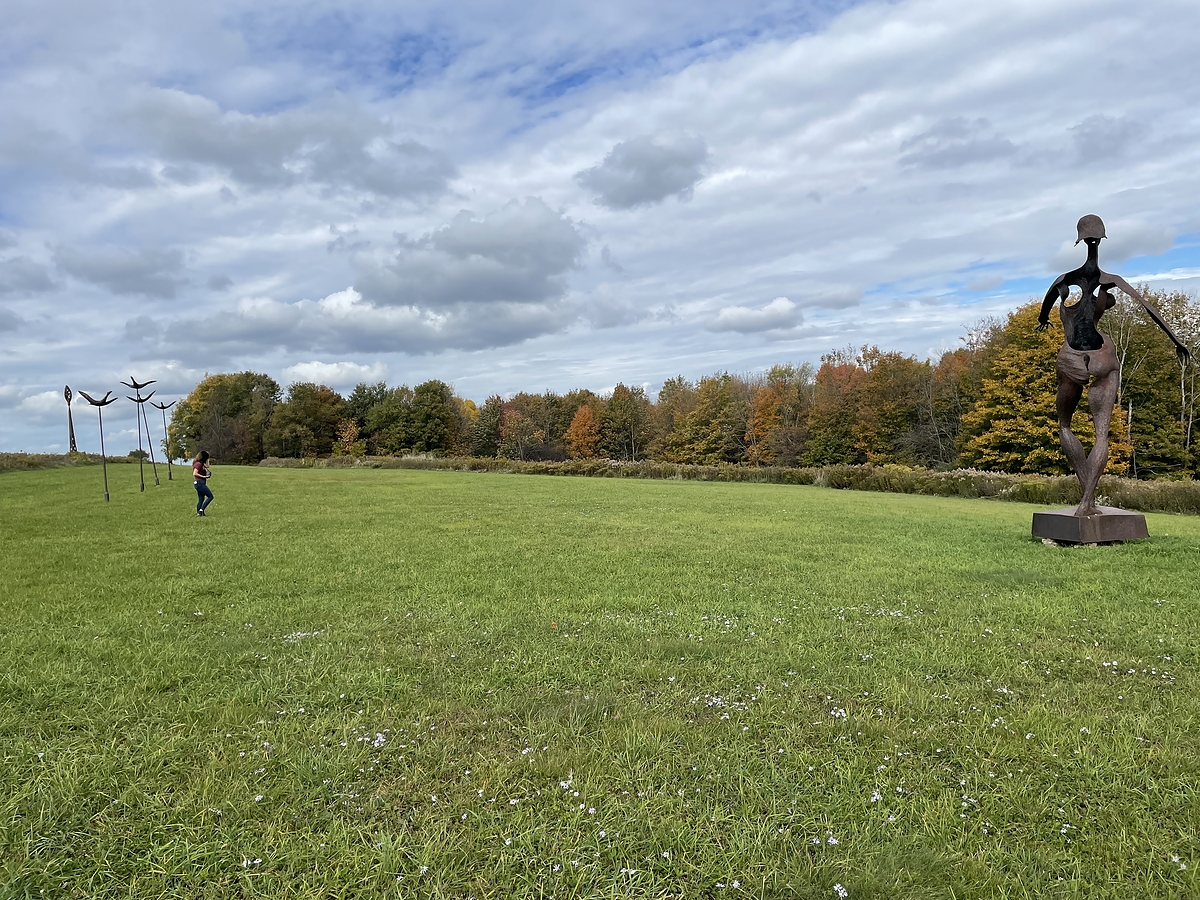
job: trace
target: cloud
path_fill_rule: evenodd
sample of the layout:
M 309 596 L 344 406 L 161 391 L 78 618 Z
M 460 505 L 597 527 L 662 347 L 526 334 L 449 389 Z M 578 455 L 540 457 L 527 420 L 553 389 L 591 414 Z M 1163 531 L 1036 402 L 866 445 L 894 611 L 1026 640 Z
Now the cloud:
M 226 275 L 222 274 L 217 274 L 212 276 L 207 280 L 206 285 L 210 290 L 219 292 L 227 290 L 233 285 L 232 279 Z
M 715 332 L 735 332 L 747 334 L 794 328 L 802 323 L 802 315 L 797 305 L 785 297 L 778 297 L 763 307 L 758 309 L 741 306 L 730 306 L 720 309 L 717 315 L 706 323 L 707 330 Z
M 904 154 L 900 158 L 900 164 L 932 169 L 946 169 L 1013 156 L 1018 148 L 1013 142 L 995 133 L 989 121 L 983 118 L 973 120 L 960 116 L 942 120 L 928 130 L 903 142 L 900 148 Z
M 15 257 L 0 262 L 0 294 L 15 293 L 38 293 L 51 290 L 54 286 L 45 267 L 25 257 Z
M 161 324 L 148 316 L 139 316 L 126 321 L 124 330 L 126 340 L 136 342 L 157 339 L 163 331 Z
M 805 295 L 801 302 L 803 307 L 817 307 L 836 310 L 859 306 L 863 296 L 863 290 L 846 286 L 833 286 Z
M 175 164 L 163 169 L 163 176 L 186 183 L 200 179 L 197 167 L 210 167 L 251 188 L 281 187 L 307 182 L 338 190 L 351 189 L 392 197 L 428 198 L 442 193 L 457 170 L 445 156 L 413 140 L 400 137 L 389 123 L 365 111 L 361 106 L 341 97 L 311 107 L 259 115 L 222 109 L 209 98 L 177 89 L 144 89 L 126 112 L 126 121 L 134 135 L 147 143 L 154 154 Z
M 351 387 L 361 382 L 373 383 L 386 380 L 388 376 L 388 366 L 378 362 L 371 365 L 364 365 L 346 361 L 330 363 L 311 361 L 290 366 L 284 369 L 282 373 L 286 382 L 310 382 L 324 384 L 337 388 Z
M 292 352 L 369 353 L 392 352 L 418 355 L 451 349 L 480 350 L 502 347 L 563 329 L 578 315 L 557 303 L 480 303 L 439 310 L 403 305 L 381 305 L 369 302 L 352 287 L 316 301 L 306 300 L 290 303 L 264 298 L 242 300 L 234 310 L 199 319 L 183 319 L 169 324 L 164 334 L 163 351 L 176 355 L 213 354 L 219 350 L 227 354 L 257 355 L 271 348 Z
M 1070 129 L 1079 160 L 1085 164 L 1123 157 L 1142 128 L 1139 124 L 1125 117 L 1112 117 L 1105 114 L 1096 114 L 1086 118 Z
M 23 397 L 16 406 L 16 413 L 29 420 L 46 421 L 61 415 L 65 420 L 66 404 L 61 391 L 50 390 Z
M 616 144 L 600 164 L 576 173 L 575 178 L 580 185 L 596 192 L 594 203 L 613 209 L 629 209 L 639 206 L 657 203 L 673 195 L 683 200 L 691 199 L 695 185 L 702 178 L 704 164 L 709 160 L 709 152 L 704 139 L 695 136 L 661 137 L 641 136 Z
M 977 292 L 983 292 L 992 291 L 1000 287 L 1003 284 L 1004 278 L 998 275 L 982 275 L 968 281 L 966 286 L 968 291 Z
M 186 282 L 182 276 L 183 256 L 179 250 L 161 250 L 146 248 L 135 250 L 114 246 L 101 246 L 82 250 L 61 246 L 55 253 L 55 262 L 62 271 L 78 279 L 104 287 L 114 294 L 172 299 Z
M 587 241 L 567 216 L 550 209 L 540 198 L 530 197 L 523 202 L 513 201 L 480 219 L 464 209 L 447 225 L 413 241 L 402 238 L 396 254 L 389 260 L 362 265 L 356 288 L 368 301 L 387 306 L 408 307 L 440 314 L 469 307 L 490 308 L 507 305 L 555 305 L 567 291 L 566 274 L 576 266 Z
M 21 325 L 23 320 L 14 313 L 4 308 L 0 307 L 0 332 L 9 331 L 14 331 Z

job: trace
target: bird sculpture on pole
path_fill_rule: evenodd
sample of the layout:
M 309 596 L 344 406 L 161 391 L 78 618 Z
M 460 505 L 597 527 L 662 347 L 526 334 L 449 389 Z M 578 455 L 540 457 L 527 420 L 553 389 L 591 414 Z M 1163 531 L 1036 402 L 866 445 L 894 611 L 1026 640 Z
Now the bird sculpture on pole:
M 69 452 L 73 454 L 78 452 L 75 435 L 73 427 L 73 420 L 71 406 L 73 395 L 70 387 L 67 384 L 64 388 L 64 398 L 67 404 L 68 408 L 69 444 Z
M 136 397 L 126 397 L 136 403 L 139 447 L 139 458 L 140 490 L 144 493 L 145 486 L 143 457 L 145 452 L 142 448 L 142 425 L 145 415 L 143 404 L 153 396 L 154 392 L 146 397 L 141 397 L 140 389 L 156 382 L 153 380 L 139 384 L 133 377 L 127 382 L 120 383 L 135 390 Z M 153 445 L 151 441 L 150 451 L 156 486 L 160 485 L 153 453 Z M 147 440 L 149 443 L 149 436 L 148 419 L 146 419 L 146 430 Z
M 168 472 L 168 481 L 173 480 L 172 469 L 172 455 L 170 450 L 169 441 L 165 411 L 176 405 L 177 401 L 173 401 L 169 404 L 153 403 L 150 404 L 162 412 L 164 433 L 164 448 L 167 456 Z
M 97 408 L 99 420 L 100 437 L 105 500 L 106 504 L 110 500 L 108 488 L 102 414 L 103 407 L 115 402 L 117 398 L 111 396 L 112 392 L 106 392 L 104 398 L 97 400 L 82 390 L 78 392 L 93 406 Z

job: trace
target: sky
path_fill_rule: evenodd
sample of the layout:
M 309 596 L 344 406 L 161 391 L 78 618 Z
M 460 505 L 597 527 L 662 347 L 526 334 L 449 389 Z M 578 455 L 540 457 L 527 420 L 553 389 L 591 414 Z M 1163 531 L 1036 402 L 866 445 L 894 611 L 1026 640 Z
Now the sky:
M 665 379 L 812 361 L 833 349 L 870 344 L 927 358 L 956 347 L 970 326 L 1042 294 L 1053 277 L 1083 261 L 1074 226 L 1082 214 L 1100 214 L 1109 229 L 1100 263 L 1131 281 L 1188 293 L 1200 289 L 1200 82 L 1200 5 L 1191 0 L 1050 0 L 742 1 L 483 2 L 479 0 L 156 3 L 7 0 L 0 54 L 0 450 L 65 451 L 64 383 L 97 396 L 151 378 L 163 402 L 183 397 L 206 373 L 255 370 L 281 382 L 320 381 L 347 393 L 359 381 L 415 384 L 436 377 L 480 403 L 490 394 L 643 385 L 652 397 Z M 119 400 L 104 417 L 108 450 L 136 447 L 132 402 Z M 80 450 L 99 449 L 95 413 L 77 399 L 74 411 Z

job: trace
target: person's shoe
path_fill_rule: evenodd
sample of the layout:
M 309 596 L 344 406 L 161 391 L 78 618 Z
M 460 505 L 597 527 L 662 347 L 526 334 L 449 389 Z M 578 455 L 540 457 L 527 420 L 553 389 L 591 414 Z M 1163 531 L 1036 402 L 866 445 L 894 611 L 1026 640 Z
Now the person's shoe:
M 198 510 L 197 512 L 197 516 L 200 517 L 205 517 L 205 514 L 203 510 Z

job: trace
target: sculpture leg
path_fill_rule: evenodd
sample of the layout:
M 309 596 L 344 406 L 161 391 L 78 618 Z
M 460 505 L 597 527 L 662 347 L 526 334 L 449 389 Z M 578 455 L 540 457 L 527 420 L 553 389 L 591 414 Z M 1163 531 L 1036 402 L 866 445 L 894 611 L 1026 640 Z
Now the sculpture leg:
M 1056 404 L 1059 422 L 1060 443 L 1068 459 L 1083 485 L 1087 465 L 1087 455 L 1080 441 L 1071 429 L 1071 422 L 1083 392 L 1083 386 L 1074 380 L 1064 377 L 1060 371 Z
M 1113 371 L 1094 380 L 1088 391 L 1088 402 L 1095 429 L 1095 444 L 1087 459 L 1086 471 L 1079 474 L 1084 493 L 1075 515 L 1091 515 L 1098 511 L 1095 505 L 1095 493 L 1100 477 L 1106 466 L 1108 457 L 1109 433 L 1117 389 L 1118 373 Z

